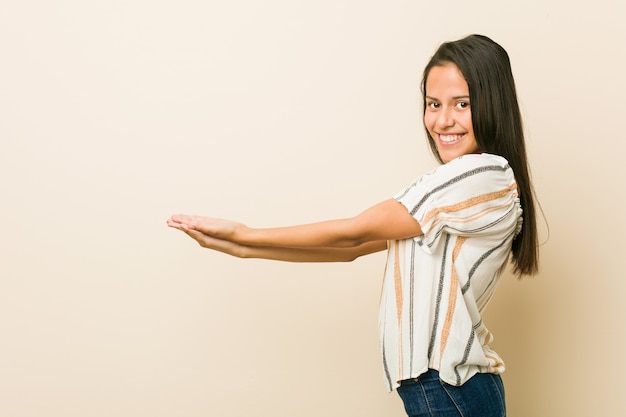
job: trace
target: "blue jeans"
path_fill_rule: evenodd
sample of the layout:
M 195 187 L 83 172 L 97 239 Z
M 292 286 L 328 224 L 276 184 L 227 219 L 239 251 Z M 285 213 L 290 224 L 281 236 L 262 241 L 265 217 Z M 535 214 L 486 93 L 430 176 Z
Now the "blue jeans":
M 438 371 L 429 370 L 418 378 L 404 381 L 397 390 L 404 404 L 405 409 L 409 417 L 506 417 L 504 391 L 502 381 L 499 375 L 484 373 L 477 374 L 461 386 L 450 385 L 440 380 Z

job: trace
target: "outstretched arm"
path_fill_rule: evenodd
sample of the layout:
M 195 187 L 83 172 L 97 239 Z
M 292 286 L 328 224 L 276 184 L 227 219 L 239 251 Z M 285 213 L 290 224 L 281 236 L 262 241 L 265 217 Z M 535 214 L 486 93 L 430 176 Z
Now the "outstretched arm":
M 261 257 L 269 259 L 298 260 L 308 257 L 312 257 L 318 260 L 350 260 L 356 257 L 384 249 L 383 242 L 412 237 L 422 234 L 420 226 L 402 205 L 393 199 L 389 199 L 372 207 L 355 217 L 296 226 L 274 228 L 256 229 L 232 221 L 196 216 L 176 215 L 168 220 L 168 225 L 184 231 L 203 246 L 238 256 L 247 257 Z M 290 250 L 279 251 L 279 247 Z
M 174 225 L 173 227 L 183 231 L 199 243 L 200 246 L 228 254 L 240 258 L 257 258 L 293 262 L 347 262 L 362 256 L 387 249 L 387 241 L 376 241 L 370 242 L 354 247 L 340 247 L 342 248 L 331 247 L 297 248 L 261 246 L 247 246 L 225 240 L 214 238 L 196 230 L 189 229 L 184 226 Z

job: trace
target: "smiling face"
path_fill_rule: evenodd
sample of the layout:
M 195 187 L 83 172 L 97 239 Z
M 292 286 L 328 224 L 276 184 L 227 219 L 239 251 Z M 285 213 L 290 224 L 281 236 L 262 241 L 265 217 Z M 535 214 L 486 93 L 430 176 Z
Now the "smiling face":
M 442 161 L 446 163 L 460 156 L 471 153 L 479 153 L 480 151 L 474 135 L 470 103 L 469 89 L 466 81 L 457 66 L 453 64 L 442 66 L 434 66 L 429 71 L 425 86 L 425 97 L 426 105 L 424 115 L 424 123 L 435 144 Z

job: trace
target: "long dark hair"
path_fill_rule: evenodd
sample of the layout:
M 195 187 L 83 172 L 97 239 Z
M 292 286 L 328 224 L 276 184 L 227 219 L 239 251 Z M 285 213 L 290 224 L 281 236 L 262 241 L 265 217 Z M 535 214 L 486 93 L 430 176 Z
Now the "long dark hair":
M 424 111 L 426 111 L 426 82 L 430 71 L 434 66 L 456 65 L 468 83 L 473 128 L 477 143 L 482 152 L 498 155 L 506 158 L 514 173 L 519 190 L 521 203 L 523 210 L 523 221 L 522 232 L 513 240 L 512 251 L 514 270 L 517 275 L 532 275 L 538 271 L 538 243 L 534 194 L 529 173 L 521 115 L 508 54 L 500 45 L 483 35 L 471 35 L 456 41 L 443 43 L 435 53 L 424 70 L 421 87 L 422 91 Z M 435 141 L 426 129 L 431 150 L 440 163 L 444 163 L 437 150 Z

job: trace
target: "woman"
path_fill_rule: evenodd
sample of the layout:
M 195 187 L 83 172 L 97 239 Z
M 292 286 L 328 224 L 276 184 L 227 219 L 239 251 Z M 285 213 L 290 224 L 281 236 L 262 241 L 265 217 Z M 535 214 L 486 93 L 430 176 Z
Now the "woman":
M 442 44 L 425 68 L 422 83 L 425 128 L 432 151 L 442 165 L 419 178 L 405 190 L 352 218 L 281 228 L 257 229 L 227 220 L 177 214 L 168 220 L 168 225 L 185 232 L 202 246 L 242 258 L 261 258 L 296 262 L 345 261 L 383 250 L 388 251 L 380 309 L 380 336 L 385 382 L 390 391 L 397 389 L 409 416 L 505 416 L 504 393 L 500 373 L 505 369 L 502 360 L 489 346 L 492 337 L 482 321 L 481 313 L 492 295 L 509 259 L 518 275 L 535 274 L 538 267 L 537 237 L 533 193 L 528 170 L 521 118 L 508 53 L 486 36 L 472 35 L 460 40 Z

